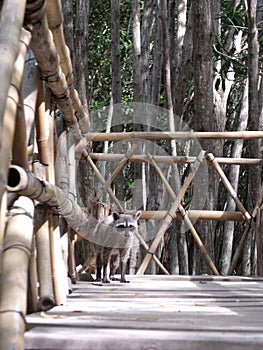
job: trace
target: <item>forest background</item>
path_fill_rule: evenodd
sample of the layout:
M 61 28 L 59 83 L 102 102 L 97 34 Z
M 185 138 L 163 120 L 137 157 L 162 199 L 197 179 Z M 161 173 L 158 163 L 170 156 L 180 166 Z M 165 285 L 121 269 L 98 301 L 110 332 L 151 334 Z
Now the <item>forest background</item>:
M 262 130 L 263 122 L 262 40 L 263 0 L 201 0 L 197 1 L 181 0 L 113 0 L 109 1 L 81 0 L 63 0 L 65 34 L 66 42 L 70 49 L 75 75 L 75 85 L 85 109 L 90 112 L 91 124 L 99 112 L 118 104 L 141 103 L 161 107 L 167 110 L 167 126 L 173 131 L 173 116 L 186 123 L 193 131 L 213 131 Z M 157 255 L 171 274 L 211 274 L 210 270 L 193 241 L 191 234 L 183 229 L 181 223 L 175 222 L 169 228 Z M 244 224 L 239 222 L 216 222 L 199 220 L 195 225 L 197 231 L 220 273 L 224 275 L 228 273 L 232 257 L 244 230 Z M 160 210 L 163 194 L 162 183 L 152 169 L 145 169 L 139 164 L 124 169 L 112 188 L 127 202 L 137 176 L 145 178 L 150 194 L 140 210 Z M 223 169 L 246 209 L 252 213 L 261 191 L 262 166 L 223 165 Z M 202 148 L 218 157 L 247 158 L 261 158 L 262 150 L 261 140 L 246 141 L 242 140 L 228 141 L 206 140 L 200 142 Z M 203 209 L 235 211 L 237 206 L 213 170 L 210 166 L 208 171 L 207 196 Z M 251 229 L 241 258 L 233 273 L 248 276 L 256 274 L 256 261 L 255 234 Z M 79 161 L 79 189 L 84 205 L 88 208 L 94 195 L 93 176 L 86 163 Z M 134 249 L 135 258 L 129 269 L 132 274 L 136 271 L 144 254 L 143 250 Z M 171 155 L 180 152 L 171 142 L 163 142 L 158 145 Z M 161 273 L 153 262 L 147 269 L 147 273 Z M 100 144 L 89 145 L 89 150 L 98 151 L 103 149 Z M 181 167 L 179 171 L 182 179 L 187 175 L 188 167 Z M 134 125 L 132 129 L 143 131 L 144 125 Z M 114 131 L 124 131 L 124 125 L 115 127 Z

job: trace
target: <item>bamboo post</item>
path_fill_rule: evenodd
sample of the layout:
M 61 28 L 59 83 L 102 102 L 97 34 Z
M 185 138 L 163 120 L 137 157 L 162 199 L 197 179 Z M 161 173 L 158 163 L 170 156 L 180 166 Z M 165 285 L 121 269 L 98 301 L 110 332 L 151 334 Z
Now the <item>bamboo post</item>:
M 54 42 L 56 46 L 57 51 L 60 58 L 60 62 L 62 70 L 66 78 L 69 89 L 70 98 L 72 102 L 73 108 L 75 112 L 75 115 L 79 123 L 81 130 L 83 134 L 89 131 L 90 127 L 89 115 L 87 111 L 85 112 L 83 107 L 81 103 L 77 92 L 74 88 L 74 79 L 71 61 L 70 56 L 70 52 L 65 42 L 63 30 L 63 13 L 60 0 L 46 0 L 46 13 L 49 27 L 53 35 Z
M 1 171 L 5 172 L 5 178 L 6 178 L 8 170 L 10 158 L 10 152 L 12 148 L 13 141 L 15 129 L 15 124 L 17 112 L 17 106 L 19 102 L 19 92 L 21 84 L 25 57 L 28 46 L 31 36 L 29 32 L 25 30 L 22 30 L 19 45 L 19 54 L 15 62 L 13 74 L 6 102 L 6 108 L 4 113 L 3 122 L 3 135 L 1 142 L 4 138 L 5 142 L 1 146 L 0 150 L 1 164 Z
M 24 111 L 26 123 L 26 131 L 27 135 L 26 139 L 28 145 L 29 144 L 31 133 L 35 120 L 36 104 L 38 91 L 39 79 L 40 77 L 36 59 L 35 58 L 31 49 L 29 48 L 26 55 L 25 68 L 24 66 L 22 85 L 22 93 L 24 100 L 23 104 L 24 106 Z M 31 145 L 32 153 L 33 151 L 32 145 Z
M 208 153 L 206 157 L 211 163 L 214 168 L 220 177 L 225 187 L 235 202 L 240 211 L 241 211 L 246 219 L 251 225 L 251 226 L 255 232 L 256 230 L 256 225 L 251 216 L 240 201 L 235 190 L 233 188 L 229 181 L 225 175 L 222 169 L 216 160 L 212 153 Z
M 35 235 L 36 239 L 37 259 L 37 272 L 39 280 L 39 294 L 38 309 L 45 311 L 51 309 L 55 304 L 55 300 L 52 285 L 52 279 L 51 264 L 50 253 L 49 228 L 48 215 L 47 211 L 47 207 L 43 205 L 37 205 L 35 212 Z
M 67 126 L 71 128 L 72 132 L 77 139 L 81 139 L 82 135 L 74 113 L 72 102 L 69 96 L 68 85 L 64 74 L 61 69 L 59 58 L 53 39 L 51 31 L 49 29 L 45 9 L 45 2 L 41 1 L 38 8 L 36 7 L 31 8 L 31 4 L 27 3 L 27 10 L 26 21 L 33 24 L 31 46 L 33 52 L 37 60 L 42 77 L 46 82 L 53 94 L 61 111 L 67 125 Z
M 76 171 L 75 150 L 73 137 L 74 136 L 69 133 L 67 135 L 67 142 L 69 150 L 68 151 L 68 161 L 69 183 L 69 197 L 72 201 L 76 201 L 77 196 L 76 195 L 76 187 L 75 183 L 76 175 Z M 77 279 L 77 272 L 75 258 L 75 248 L 74 231 L 68 224 L 68 233 L 67 231 L 68 239 L 68 272 L 70 279 L 71 283 L 76 283 Z
M 205 151 L 201 151 L 192 167 L 192 172 L 188 176 L 185 181 L 172 206 L 168 211 L 163 223 L 160 228 L 145 257 L 139 269 L 138 268 L 137 274 L 143 274 L 145 271 L 151 259 L 163 237 L 168 228 L 175 216 L 182 199 L 185 194 L 195 175 L 200 165 L 203 161 L 205 155 Z
M 60 229 L 58 223 L 58 217 L 53 215 L 50 211 L 49 216 L 49 232 L 50 248 L 51 264 L 52 276 L 53 288 L 56 305 L 61 305 L 66 301 L 66 297 L 68 292 L 67 277 L 67 271 L 63 264 L 62 249 L 61 244 L 60 233 Z
M 3 250 L 3 246 L 4 234 L 6 223 L 6 217 L 7 199 L 7 191 L 4 191 L 2 198 L 0 198 L 0 252 L 4 251 Z M 1 275 L 1 268 L 2 270 L 1 262 L 1 258 L 0 260 L 0 277 Z M 1 257 L 1 253 L 0 256 Z
M 181 204 L 178 207 L 180 213 L 182 217 L 189 229 L 201 253 L 204 257 L 207 263 L 211 270 L 215 275 L 219 275 L 219 273 L 212 260 L 202 242 L 191 221 L 190 221 L 189 217 L 187 213 Z M 176 200 L 176 196 L 173 190 L 166 179 L 161 170 L 155 161 L 153 157 L 149 154 L 147 154 L 148 157 L 150 161 L 156 170 L 168 191 L 170 195 L 174 201 Z
M 25 54 L 31 37 L 29 32 L 23 29 L 20 34 L 20 29 L 19 27 L 20 40 L 15 50 L 18 50 L 18 55 L 11 70 L 13 74 L 11 78 L 12 85 L 10 85 L 5 101 L 1 102 L 4 96 L 2 94 L 5 88 L 1 86 L 0 93 L 0 110 L 1 115 L 0 124 L 0 157 L 1 161 L 0 172 L 0 210 L 1 214 L 0 229 L 0 246 L 1 248 L 3 237 L 5 220 L 3 219 L 5 215 L 7 202 L 6 194 L 4 195 L 7 179 L 8 169 L 10 161 L 10 153 L 12 148 L 15 131 L 15 125 L 17 110 L 17 104 L 19 101 L 19 95 L 18 93 L 20 88 L 24 63 Z M 11 46 L 14 45 L 14 38 L 10 39 L 8 32 L 7 37 L 2 38 L 2 33 L 4 33 L 8 27 L 3 29 L 2 26 L 6 19 L 10 21 L 11 9 L 5 0 L 1 14 L 1 20 L 4 18 L 3 22 L 0 23 L 0 55 L 4 48 L 2 40 L 8 38 L 11 40 Z M 1 61 L 0 70 L 3 79 L 7 79 L 7 72 L 2 73 L 2 70 L 8 62 L 4 62 L 6 58 L 12 61 L 12 59 L 9 55 L 8 49 Z M 21 8 L 20 7 L 23 3 L 22 1 L 18 8 L 18 13 L 14 14 L 14 18 L 20 15 Z M 16 35 L 13 31 L 17 31 L 17 28 L 11 28 L 9 31 Z M 5 84 L 7 82 L 1 79 L 1 82 Z M 7 11 L 5 19 L 4 16 L 5 11 Z M 4 112 L 1 111 L 4 106 L 5 106 Z M 10 69 L 6 66 L 7 71 Z M 13 7 L 11 12 L 14 12 Z M 13 25 L 16 27 L 17 23 Z
M 243 249 L 243 247 L 248 236 L 248 235 L 250 228 L 250 223 L 247 223 L 243 234 L 241 238 L 232 260 L 231 265 L 228 272 L 229 275 L 232 275 L 237 264 Z M 257 212 L 257 209 L 260 208 L 263 202 L 263 190 L 258 200 L 257 201 L 255 208 L 253 209 L 252 216 L 253 220 L 255 220 Z
M 25 318 L 27 307 L 27 296 L 28 274 L 29 261 L 32 249 L 33 229 L 33 219 L 34 206 L 32 201 L 25 197 L 19 197 L 9 212 L 9 219 L 6 227 L 6 231 L 4 243 L 4 249 L 1 257 L 2 263 L 2 282 L 0 285 L 0 340 L 0 350 L 15 349 L 24 350 L 24 334 L 26 326 Z M 15 269 L 14 266 L 14 258 L 15 260 Z
M 256 223 L 257 230 L 256 235 L 257 255 L 257 275 L 259 276 L 263 276 L 263 210 L 262 208 L 258 208 L 256 218 L 257 218 Z
M 28 292 L 27 313 L 31 313 L 39 311 L 38 310 L 38 296 L 39 298 L 38 289 L 38 283 L 37 266 L 36 247 L 35 238 L 35 234 L 33 238 L 33 243 L 32 252 L 29 263 L 29 273 Z
M 50 162 L 49 149 L 49 137 L 51 133 L 49 133 L 50 126 L 49 123 L 49 118 L 48 113 L 45 112 L 45 106 L 43 92 L 43 82 L 39 81 L 38 87 L 38 91 L 36 103 L 35 123 L 36 127 L 36 140 L 37 142 L 39 159 L 42 164 L 46 166 L 51 166 Z M 47 180 L 49 180 L 49 176 L 47 172 Z M 53 142 L 53 137 L 52 140 Z
M 20 101 L 20 103 L 17 107 L 17 112 L 15 126 L 14 138 L 12 148 L 12 163 L 20 166 L 24 168 L 25 169 L 27 169 L 28 165 L 27 143 L 26 132 L 26 126 L 24 112 L 22 103 Z
M 0 55 L 1 59 L 0 72 L 1 79 L 0 92 L 0 134 L 2 139 L 2 129 L 3 121 L 5 110 L 6 100 L 10 86 L 11 81 L 13 73 L 14 65 L 16 59 L 19 51 L 19 39 L 24 18 L 26 0 L 15 0 L 11 2 L 7 1 L 2 2 L 1 14 L 0 27 Z

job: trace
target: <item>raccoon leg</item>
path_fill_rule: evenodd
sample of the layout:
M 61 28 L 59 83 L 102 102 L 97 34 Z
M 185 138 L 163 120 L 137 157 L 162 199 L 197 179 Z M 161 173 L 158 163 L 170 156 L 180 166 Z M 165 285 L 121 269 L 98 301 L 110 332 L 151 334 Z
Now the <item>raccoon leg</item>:
M 121 277 L 120 282 L 123 283 L 129 283 L 129 281 L 127 281 L 125 275 L 126 271 L 127 261 L 129 257 L 130 249 L 122 249 L 120 253 L 120 261 L 121 273 Z
M 102 264 L 103 266 L 102 257 L 102 252 L 100 251 L 97 252 L 96 261 L 96 281 L 100 282 L 102 280 L 101 276 Z
M 114 275 L 116 272 L 120 264 L 120 258 L 119 254 L 113 254 L 115 255 L 111 255 L 110 262 L 110 280 L 117 281 L 115 280 L 119 280 L 119 279 L 114 277 Z
M 104 247 L 102 256 L 103 262 L 103 283 L 110 283 L 110 281 L 108 277 L 108 269 L 110 261 L 110 257 L 112 250 L 112 248 L 108 247 Z

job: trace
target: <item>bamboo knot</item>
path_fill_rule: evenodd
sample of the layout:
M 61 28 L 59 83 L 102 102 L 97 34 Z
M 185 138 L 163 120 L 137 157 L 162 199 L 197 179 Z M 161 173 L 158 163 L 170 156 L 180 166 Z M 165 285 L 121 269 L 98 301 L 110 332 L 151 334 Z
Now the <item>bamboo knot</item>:
M 3 248 L 3 252 L 7 251 L 9 249 L 18 249 L 22 251 L 30 258 L 32 254 L 32 249 L 31 249 L 24 245 L 20 243 L 18 243 L 14 241 L 8 241 L 10 242 L 5 242 Z
M 19 215 L 23 215 L 27 216 L 31 219 L 33 219 L 33 216 L 24 208 L 16 206 L 13 206 L 11 210 L 15 209 L 16 210 L 20 210 L 20 212 L 16 212 L 10 211 L 7 213 L 7 217 L 10 218 L 12 218 Z
M 5 310 L 0 310 L 0 315 L 3 314 L 7 313 L 11 313 L 18 314 L 22 319 L 25 326 L 25 329 L 29 328 L 27 327 L 27 323 L 26 320 L 24 313 L 22 311 L 11 309 L 3 309 Z

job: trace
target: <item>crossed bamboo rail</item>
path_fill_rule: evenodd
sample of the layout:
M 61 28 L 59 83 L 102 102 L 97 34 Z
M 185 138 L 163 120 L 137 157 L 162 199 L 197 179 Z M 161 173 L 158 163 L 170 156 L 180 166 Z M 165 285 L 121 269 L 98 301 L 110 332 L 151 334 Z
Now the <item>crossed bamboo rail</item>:
M 150 248 L 139 233 L 135 233 L 147 253 L 138 273 L 143 273 L 152 258 L 165 274 L 169 273 L 161 263 L 155 253 L 160 241 L 172 220 L 185 220 L 198 246 L 214 274 L 218 274 L 216 267 L 210 258 L 191 222 L 196 219 L 245 221 L 246 228 L 234 255 L 229 273 L 232 273 L 239 258 L 250 228 L 256 229 L 255 221 L 256 214 L 263 201 L 263 191 L 251 216 L 241 203 L 222 170 L 219 164 L 262 165 L 263 159 L 237 159 L 221 158 L 201 153 L 201 160 L 194 157 L 174 157 L 139 155 L 133 149 L 125 155 L 117 154 L 88 154 L 84 149 L 89 141 L 115 141 L 139 139 L 148 140 L 233 139 L 252 139 L 263 138 L 263 131 L 213 132 L 155 132 L 99 133 L 91 132 L 88 112 L 84 110 L 73 84 L 73 75 L 71 62 L 63 34 L 63 20 L 60 0 L 10 1 L 4 0 L 1 9 L 0 36 L 0 79 L 0 207 L 0 250 L 1 254 L 0 271 L 1 275 L 0 296 L 0 349 L 5 350 L 13 348 L 24 350 L 23 336 L 25 329 L 25 316 L 27 312 L 45 310 L 64 301 L 66 295 L 65 286 L 66 274 L 59 269 L 62 259 L 60 248 L 60 233 L 58 229 L 58 214 L 66 218 L 68 224 L 86 238 L 96 223 L 76 203 L 75 176 L 72 166 L 75 152 L 82 152 L 112 200 L 119 209 L 124 209 L 112 191 L 111 183 L 127 162 L 151 162 L 162 180 L 174 202 L 171 208 L 166 211 L 152 212 L 142 212 L 142 219 L 163 220 L 163 224 Z M 184 210 L 181 205 L 181 200 L 197 171 L 200 161 L 209 163 L 216 171 L 230 194 L 236 202 L 239 212 L 206 211 Z M 29 47 L 33 52 L 42 79 L 37 87 L 36 97 L 30 106 L 24 103 L 28 96 L 23 96 L 22 84 L 26 53 Z M 176 195 L 165 180 L 158 163 L 171 161 L 178 164 L 189 163 L 195 165 L 192 171 L 180 192 Z M 51 94 L 62 114 L 66 125 L 78 141 L 76 145 L 72 139 L 64 132 L 55 139 L 54 135 L 58 130 L 51 115 Z M 100 173 L 93 160 L 115 161 L 120 163 L 107 181 Z M 27 120 L 25 110 L 30 110 L 36 126 L 35 143 L 27 147 L 31 125 Z M 54 162 L 55 145 L 59 150 L 60 163 L 55 166 Z M 30 164 L 28 156 L 32 157 L 38 152 L 38 160 Z M 69 155 L 62 148 L 66 144 L 70 150 Z M 27 304 L 27 295 L 30 294 L 31 303 Z M 43 92 L 43 80 L 48 89 Z M 10 168 L 10 153 L 14 165 Z M 13 265 L 14 255 L 16 259 L 16 269 Z M 6 187 L 10 191 L 7 198 Z

